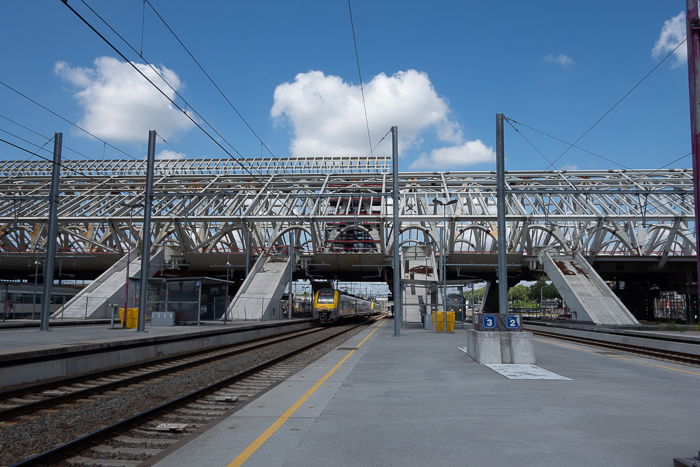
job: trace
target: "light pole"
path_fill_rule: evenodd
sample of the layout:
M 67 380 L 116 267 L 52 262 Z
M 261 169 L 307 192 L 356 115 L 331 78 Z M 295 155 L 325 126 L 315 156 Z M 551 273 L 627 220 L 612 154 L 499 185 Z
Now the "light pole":
M 128 247 L 125 272 L 126 271 L 125 293 L 124 306 L 124 319 L 126 319 L 128 314 L 129 283 L 130 279 L 129 269 L 130 265 L 131 256 L 131 243 L 130 238 L 128 242 Z M 137 201 L 129 203 L 123 200 L 121 204 L 129 209 L 129 227 L 130 237 L 133 230 L 133 209 L 139 207 L 143 207 L 143 204 Z
M 441 231 L 441 243 L 440 266 L 443 285 L 443 328 L 444 332 L 447 332 L 447 294 L 446 271 L 446 259 L 445 257 L 447 250 L 446 240 L 447 241 L 445 233 L 447 225 L 446 216 L 446 206 L 456 204 L 458 199 L 451 199 L 447 201 L 443 201 L 434 197 L 432 204 L 437 207 L 439 205 L 443 207 L 443 228 Z
M 36 305 L 37 290 L 38 268 L 40 261 L 38 257 L 36 257 L 34 263 L 35 267 L 34 280 L 33 301 L 32 315 L 32 319 L 35 319 Z
M 544 311 L 542 306 L 543 296 L 543 291 L 544 287 L 543 285 L 540 289 L 540 312 L 543 313 Z

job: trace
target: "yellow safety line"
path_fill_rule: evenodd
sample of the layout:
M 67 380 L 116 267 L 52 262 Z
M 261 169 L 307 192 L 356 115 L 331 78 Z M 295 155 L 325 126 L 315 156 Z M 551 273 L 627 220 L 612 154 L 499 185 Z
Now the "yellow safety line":
M 293 415 L 310 396 L 314 394 L 327 379 L 335 373 L 338 368 L 346 362 L 348 358 L 368 340 L 385 322 L 383 319 L 380 324 L 359 343 L 354 350 L 349 351 L 339 362 L 320 379 L 302 396 L 291 406 L 271 425 L 256 439 L 250 444 L 232 461 L 228 465 L 228 467 L 237 467 L 242 465 Z
M 664 365 L 650 363 L 646 363 L 642 361 L 639 362 L 641 363 L 650 366 L 662 368 L 674 371 L 700 376 L 700 373 L 682 369 L 678 368 L 671 367 Z
M 632 356 L 628 357 L 606 353 L 604 355 L 608 356 L 612 358 L 620 359 L 625 360 L 631 360 L 639 363 L 646 366 L 655 367 L 661 368 L 682 373 L 696 375 L 700 376 L 700 372 L 696 372 L 672 367 L 665 365 L 658 364 L 646 362 L 638 358 Z M 596 352 L 595 350 L 591 350 L 583 348 L 575 347 L 554 342 L 548 340 L 544 340 L 541 338 L 537 338 L 538 341 L 549 344 L 574 350 L 582 351 L 587 352 Z

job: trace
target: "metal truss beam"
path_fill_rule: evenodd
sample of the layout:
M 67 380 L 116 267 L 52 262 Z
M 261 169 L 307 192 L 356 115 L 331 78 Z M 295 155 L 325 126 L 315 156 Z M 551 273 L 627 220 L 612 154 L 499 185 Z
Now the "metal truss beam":
M 153 247 L 174 246 L 190 252 L 246 252 L 244 240 L 249 233 L 254 255 L 278 245 L 289 244 L 292 232 L 298 233 L 303 250 L 310 252 L 387 253 L 393 245 L 391 182 L 388 159 L 323 157 L 315 158 L 256 158 L 247 160 L 255 177 L 246 174 L 228 159 L 189 159 L 157 161 L 155 170 L 153 220 Z M 692 170 L 674 170 L 522 171 L 506 173 L 508 252 L 530 254 L 542 246 L 578 250 L 589 256 L 606 255 L 695 256 Z M 108 160 L 104 161 L 66 161 L 61 180 L 61 204 L 59 210 L 59 252 L 121 252 L 140 243 L 142 213 L 127 207 L 143 198 L 145 182 L 145 161 Z M 438 227 L 446 217 L 450 227 L 448 252 L 496 253 L 496 174 L 492 172 L 416 172 L 400 174 L 401 244 L 437 244 Z M 35 252 L 45 247 L 50 169 L 48 162 L 0 162 L 0 252 L 15 253 Z M 431 204 L 434 198 L 458 199 L 455 205 L 441 207 Z

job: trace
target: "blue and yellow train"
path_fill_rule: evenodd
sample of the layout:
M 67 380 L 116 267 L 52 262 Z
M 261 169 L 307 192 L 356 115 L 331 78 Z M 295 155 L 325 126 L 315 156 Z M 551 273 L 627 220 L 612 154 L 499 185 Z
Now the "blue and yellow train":
M 336 322 L 345 319 L 357 317 L 365 317 L 380 314 L 383 310 L 383 306 L 375 300 L 360 297 L 343 292 L 337 289 L 329 288 L 321 288 L 314 294 L 313 311 L 313 317 L 314 321 L 327 324 Z

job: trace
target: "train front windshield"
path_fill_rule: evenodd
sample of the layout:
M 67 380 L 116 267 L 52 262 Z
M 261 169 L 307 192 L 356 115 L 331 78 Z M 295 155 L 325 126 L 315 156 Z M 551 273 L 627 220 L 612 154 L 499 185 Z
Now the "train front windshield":
M 318 292 L 318 303 L 321 304 L 330 304 L 334 302 L 334 291 L 332 290 L 322 290 Z

